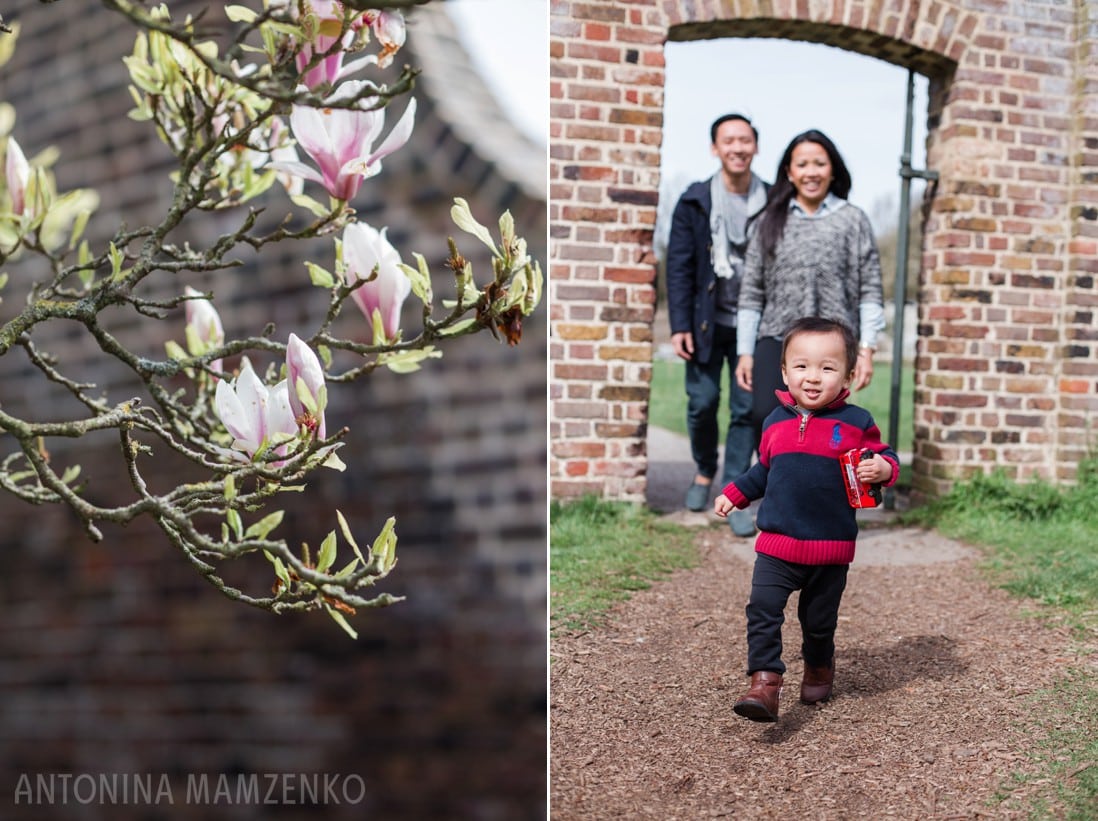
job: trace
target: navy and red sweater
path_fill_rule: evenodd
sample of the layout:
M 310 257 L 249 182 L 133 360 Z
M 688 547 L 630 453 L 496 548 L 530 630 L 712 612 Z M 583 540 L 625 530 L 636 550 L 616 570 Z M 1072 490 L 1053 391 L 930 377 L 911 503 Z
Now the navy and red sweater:
M 886 486 L 894 485 L 899 473 L 899 460 L 893 449 L 882 442 L 880 432 L 868 410 L 844 402 L 849 393 L 845 389 L 830 406 L 805 414 L 797 408 L 789 392 L 776 391 L 781 404 L 764 421 L 758 460 L 750 469 L 725 487 L 722 493 L 738 508 L 746 508 L 754 499 L 763 498 L 757 514 L 759 533 L 754 550 L 794 563 L 814 565 L 829 564 L 848 564 L 854 559 L 857 531 L 856 512 L 848 502 L 838 456 L 850 449 L 867 447 L 890 462 L 894 470 Z

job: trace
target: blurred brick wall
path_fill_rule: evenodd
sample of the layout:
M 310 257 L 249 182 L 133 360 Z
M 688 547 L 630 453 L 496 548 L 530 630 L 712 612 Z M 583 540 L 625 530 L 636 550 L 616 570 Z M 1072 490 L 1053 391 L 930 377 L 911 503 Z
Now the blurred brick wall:
M 398 516 L 399 564 L 380 589 L 408 597 L 406 602 L 354 618 L 361 637 L 354 643 L 324 615 L 274 617 L 224 600 L 147 523 L 105 529 L 105 542 L 92 545 L 66 510 L 33 508 L 1 496 L 0 661 L 0 817 L 168 818 L 149 807 L 15 807 L 12 792 L 23 773 L 168 773 L 178 786 L 170 818 L 211 818 L 212 808 L 179 806 L 187 773 L 327 772 L 361 774 L 368 792 L 362 805 L 326 808 L 325 817 L 539 818 L 545 811 L 545 321 L 541 313 L 527 322 L 521 347 L 509 348 L 484 335 L 459 340 L 416 376 L 378 373 L 351 386 L 333 386 L 329 422 L 353 429 L 342 455 L 350 469 L 312 478 L 309 492 L 294 500 L 282 532 L 292 543 L 319 543 L 341 508 L 362 540 L 370 540 L 390 513 Z M 23 25 L 15 59 L 0 70 L 0 98 L 16 106 L 15 136 L 29 156 L 48 143 L 59 147 L 58 187 L 94 186 L 103 198 L 89 233 L 101 242 L 122 220 L 133 226 L 162 211 L 171 194 L 165 148 L 144 128 L 125 118 L 131 105 L 121 58 L 132 48 L 133 31 L 95 4 L 6 3 L 3 19 Z M 439 114 L 428 74 L 419 80 L 417 126 L 413 142 L 385 160 L 383 174 L 366 182 L 356 206 L 362 219 L 385 226 L 398 249 L 423 252 L 434 267 L 445 257 L 451 198 L 465 195 L 480 221 L 490 224 L 509 207 L 538 260 L 546 260 L 544 193 L 510 180 Z M 252 333 L 273 320 L 277 338 L 308 328 L 325 308 L 326 295 L 309 287 L 302 259 L 331 260 L 330 239 L 290 256 L 271 253 L 213 280 L 151 281 L 149 293 L 176 293 L 185 283 L 214 290 L 229 332 Z M 17 351 L 0 361 L 0 403 L 46 416 L 63 413 L 66 400 L 30 373 Z M 61 326 L 36 331 L 35 341 L 107 386 L 115 402 L 128 396 L 122 375 L 95 356 L 87 338 Z M 81 462 L 92 499 L 111 500 L 126 492 L 110 436 L 68 452 L 57 442 L 56 457 Z M 415 47 L 454 51 L 453 30 L 433 7 L 410 14 L 408 62 L 416 63 Z M 160 357 L 165 333 L 182 342 L 182 316 L 177 323 L 112 328 L 139 349 Z M 270 586 L 271 572 L 262 559 L 236 569 L 231 581 L 258 591 Z M 235 807 L 232 817 L 305 817 L 299 807 Z M 489 265 L 477 242 L 456 237 L 478 272 Z M 162 483 L 182 475 L 165 454 L 156 454 Z M 292 208 L 280 191 L 266 201 L 274 220 Z M 189 237 L 200 243 L 232 223 L 206 223 Z M 353 336 L 361 320 L 352 307 L 339 326 Z M 511 126 L 499 120 L 482 125 L 506 134 Z M 8 289 L 0 322 L 15 309 Z M 465 94 L 484 97 L 466 76 Z M 414 328 L 418 310 L 409 306 L 405 321 Z M 440 277 L 435 293 L 449 294 L 449 282 Z

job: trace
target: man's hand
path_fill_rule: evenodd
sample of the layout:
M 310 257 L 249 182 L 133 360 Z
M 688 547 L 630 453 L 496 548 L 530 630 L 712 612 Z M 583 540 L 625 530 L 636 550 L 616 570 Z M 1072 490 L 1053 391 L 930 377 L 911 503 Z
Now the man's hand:
M 739 356 L 737 362 L 734 374 L 738 385 L 743 389 L 750 392 L 752 388 L 753 356 L 745 354 Z
M 694 346 L 692 334 L 688 332 L 680 332 L 671 334 L 671 344 L 677 356 L 684 360 L 688 361 L 692 359 L 694 351 Z

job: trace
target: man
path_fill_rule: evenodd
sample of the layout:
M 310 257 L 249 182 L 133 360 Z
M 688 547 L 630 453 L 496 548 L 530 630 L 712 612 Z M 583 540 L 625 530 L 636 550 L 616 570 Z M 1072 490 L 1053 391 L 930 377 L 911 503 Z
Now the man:
M 686 494 L 686 507 L 695 511 L 706 509 L 718 462 L 718 432 L 717 418 L 723 373 L 726 362 L 730 375 L 735 369 L 738 294 L 748 235 L 747 220 L 765 206 L 769 187 L 750 170 L 758 148 L 756 129 L 744 115 L 726 114 L 711 124 L 711 153 L 720 160 L 721 169 L 709 179 L 692 184 L 680 198 L 673 212 L 667 255 L 667 282 L 672 347 L 686 363 L 686 390 L 688 398 L 688 427 L 696 474 Z M 722 487 L 749 468 L 756 445 L 751 419 L 752 396 L 731 378 L 729 390 L 730 421 L 725 444 Z M 740 510 L 728 516 L 735 535 L 745 537 L 756 532 L 750 511 Z

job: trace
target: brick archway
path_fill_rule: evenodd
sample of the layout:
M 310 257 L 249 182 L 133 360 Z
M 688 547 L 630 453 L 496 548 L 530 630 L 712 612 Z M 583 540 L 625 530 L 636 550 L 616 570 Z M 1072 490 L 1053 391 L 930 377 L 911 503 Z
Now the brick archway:
M 928 165 L 940 173 L 924 229 L 916 367 L 914 481 L 918 493 L 939 494 L 958 478 L 999 467 L 1020 480 L 1037 475 L 1070 482 L 1092 443 L 1088 438 L 1098 412 L 1098 334 L 1094 314 L 1098 301 L 1098 117 L 1098 44 L 1091 32 L 1098 17 L 1098 1 L 1078 0 L 1068 7 L 1054 2 L 1000 3 L 832 0 L 744 0 L 732 3 L 644 0 L 585 3 L 560 1 L 551 10 L 550 256 L 551 346 L 550 390 L 551 492 L 557 499 L 584 494 L 641 502 L 645 497 L 647 460 L 645 445 L 655 291 L 652 243 L 658 192 L 666 41 L 759 36 L 827 43 L 915 70 L 930 77 Z

